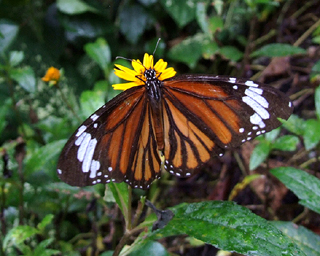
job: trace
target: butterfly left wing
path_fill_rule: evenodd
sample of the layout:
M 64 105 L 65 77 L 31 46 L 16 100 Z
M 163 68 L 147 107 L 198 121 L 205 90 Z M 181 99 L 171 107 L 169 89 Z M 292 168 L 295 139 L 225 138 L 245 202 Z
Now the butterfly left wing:
M 145 86 L 132 88 L 120 94 L 98 110 L 85 121 L 76 131 L 71 137 L 65 146 L 60 156 L 57 169 L 60 179 L 69 184 L 75 186 L 85 186 L 97 184 L 97 183 L 120 182 L 124 181 L 134 187 L 147 188 L 155 178 L 160 177 L 160 158 L 157 146 L 152 123 L 149 103 L 146 99 Z
M 222 155 L 226 149 L 237 147 L 243 143 L 277 127 L 281 124 L 277 117 L 288 119 L 292 112 L 292 105 L 287 96 L 272 87 L 246 80 L 226 77 L 205 76 L 197 75 L 185 75 L 164 81 L 163 95 L 165 150 L 164 148 L 165 164 L 165 169 L 177 176 L 183 177 L 191 175 L 213 156 Z

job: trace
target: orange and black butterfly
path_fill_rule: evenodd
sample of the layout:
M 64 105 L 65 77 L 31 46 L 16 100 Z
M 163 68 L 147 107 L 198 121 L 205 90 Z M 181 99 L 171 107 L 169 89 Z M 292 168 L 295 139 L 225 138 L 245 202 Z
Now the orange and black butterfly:
M 175 76 L 174 68 L 167 68 L 167 63 L 161 59 L 154 65 L 152 55 L 145 54 L 143 64 L 138 60 L 132 60 L 133 70 L 116 64 L 115 73 L 119 77 L 131 82 L 124 84 L 113 85 L 115 89 L 125 90 L 91 115 L 75 132 L 64 147 L 59 160 L 57 172 L 61 180 L 71 185 L 78 186 L 84 186 L 93 185 L 98 183 L 119 182 L 123 181 L 135 188 L 147 189 L 154 180 L 160 177 L 162 168 L 177 177 L 187 177 L 192 175 L 208 161 L 212 156 L 221 156 L 228 149 L 237 147 L 243 143 L 275 128 L 281 124 L 278 118 L 288 119 L 293 110 L 292 103 L 286 95 L 270 86 L 242 79 L 209 75 L 189 75 Z

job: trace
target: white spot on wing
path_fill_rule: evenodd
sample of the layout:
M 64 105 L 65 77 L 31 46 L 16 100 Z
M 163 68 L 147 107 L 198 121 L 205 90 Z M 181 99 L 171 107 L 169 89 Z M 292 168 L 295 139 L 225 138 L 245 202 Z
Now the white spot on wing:
M 81 135 L 86 129 L 87 127 L 83 125 L 79 127 L 77 132 L 75 136 L 77 137 Z
M 253 124 L 259 125 L 260 128 L 264 128 L 265 126 L 265 124 L 257 113 L 255 113 L 251 116 L 250 117 L 250 122 Z
M 239 88 L 237 87 L 239 86 L 235 85 L 234 84 L 233 89 L 237 90 Z
M 269 112 L 265 109 L 259 104 L 254 100 L 248 96 L 244 96 L 246 97 L 242 97 L 243 102 L 244 102 L 252 108 L 255 112 L 260 115 L 262 119 L 268 119 L 270 117 Z
M 244 131 L 244 128 L 240 128 L 239 131 L 241 133 L 245 132 Z
M 261 95 L 262 95 L 263 91 L 261 88 L 251 87 L 250 86 L 249 90 L 253 91 L 258 94 Z
M 92 159 L 97 142 L 97 140 L 96 139 L 92 139 L 89 143 L 85 154 L 82 166 L 82 171 L 86 173 L 87 172 L 89 171 L 91 165 Z M 96 169 L 95 172 L 97 171 Z
M 258 94 L 252 90 L 250 89 L 246 89 L 245 92 L 245 94 L 265 108 L 268 108 L 269 106 L 269 104 L 266 99 Z M 258 88 L 254 88 L 252 89 L 256 89 Z
M 229 80 L 230 83 L 235 83 L 236 82 L 236 78 L 230 77 Z
M 98 127 L 98 123 L 94 123 L 93 127 L 96 128 Z
M 57 169 L 58 174 L 61 175 L 62 174 L 62 170 L 61 169 Z
M 77 159 L 81 162 L 82 162 L 85 156 L 85 155 L 87 148 L 88 145 L 91 139 L 91 135 L 89 133 L 85 133 L 85 136 L 81 143 L 79 148 L 77 152 Z
M 93 121 L 94 121 L 98 119 L 100 117 L 98 115 L 94 114 L 90 117 Z
M 256 87 L 260 86 L 252 81 L 249 80 L 245 82 L 245 85 L 255 87 Z
M 92 160 L 90 168 L 90 176 L 88 177 L 93 178 L 95 178 L 97 176 L 96 172 L 100 169 L 100 162 L 96 160 Z M 98 175 L 99 177 L 102 173 L 100 172 L 99 171 L 100 175 Z
M 79 136 L 75 142 L 75 145 L 78 146 L 80 145 L 87 133 L 82 133 L 81 136 Z
M 108 171 L 112 172 L 111 171 L 114 169 L 112 167 L 108 167 Z

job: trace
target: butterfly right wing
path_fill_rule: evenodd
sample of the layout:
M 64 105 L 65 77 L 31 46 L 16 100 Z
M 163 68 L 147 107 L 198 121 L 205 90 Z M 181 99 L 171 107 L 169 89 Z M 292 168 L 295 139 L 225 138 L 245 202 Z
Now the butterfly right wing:
M 160 160 L 153 128 L 149 103 L 146 98 L 145 87 L 133 87 L 120 94 L 99 109 L 84 122 L 71 137 L 65 146 L 60 156 L 57 169 L 58 174 L 60 179 L 69 184 L 75 186 L 85 186 L 97 184 L 97 183 L 120 182 L 124 181 L 134 187 L 145 188 L 149 187 L 152 181 L 160 175 Z

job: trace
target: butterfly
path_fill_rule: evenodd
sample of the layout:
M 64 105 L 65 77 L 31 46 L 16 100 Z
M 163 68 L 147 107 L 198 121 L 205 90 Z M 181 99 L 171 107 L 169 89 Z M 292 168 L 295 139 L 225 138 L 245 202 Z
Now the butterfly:
M 279 118 L 287 120 L 293 111 L 292 103 L 285 94 L 270 86 L 244 79 L 209 75 L 186 75 L 176 76 L 176 71 L 172 68 L 167 68 L 167 63 L 161 59 L 154 65 L 153 56 L 146 53 L 142 62 L 138 60 L 131 60 L 133 70 L 115 63 L 115 74 L 121 78 L 130 82 L 113 85 L 114 89 L 125 90 L 108 102 L 83 122 L 70 138 L 63 149 L 58 162 L 57 173 L 61 180 L 73 186 L 87 186 L 99 183 L 120 182 L 125 182 L 135 188 L 148 189 L 151 183 L 161 175 L 161 170 L 165 170 L 178 177 L 189 177 L 198 171 L 211 157 L 223 155 L 225 151 L 239 146 L 243 143 L 280 126 Z

